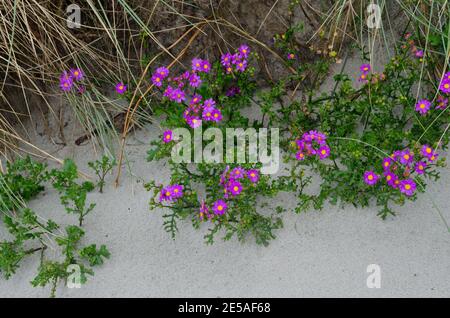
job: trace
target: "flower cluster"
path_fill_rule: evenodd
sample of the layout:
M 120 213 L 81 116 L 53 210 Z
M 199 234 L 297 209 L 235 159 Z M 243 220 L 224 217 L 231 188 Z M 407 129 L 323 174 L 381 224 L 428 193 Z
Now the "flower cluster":
M 410 175 L 415 172 L 418 175 L 423 175 L 429 163 L 431 163 L 437 160 L 438 154 L 428 145 L 423 145 L 420 152 L 421 156 L 416 162 L 414 159 L 414 153 L 408 149 L 405 149 L 401 151 L 396 151 L 390 156 L 383 159 L 382 162 L 383 174 L 387 184 L 394 189 L 398 189 L 407 196 L 413 195 L 416 189 L 416 184 Z M 381 177 L 372 171 L 366 171 L 364 174 L 364 182 L 369 185 L 375 185 Z
M 62 90 L 67 92 L 71 90 L 74 85 L 74 82 L 79 81 L 81 81 L 84 77 L 84 73 L 81 69 L 77 68 L 71 68 L 69 72 L 65 71 L 60 75 L 60 85 L 59 83 L 61 90 Z M 78 88 L 78 93 L 82 93 L 86 90 L 85 89 L 84 85 L 80 85 Z
M 223 118 L 221 110 L 217 107 L 215 99 L 210 98 L 204 99 L 204 97 L 196 92 L 196 89 L 200 87 L 203 81 L 200 73 L 209 73 L 211 69 L 211 65 L 209 61 L 195 58 L 192 61 L 191 71 L 184 71 L 181 75 L 173 77 L 169 77 L 169 70 L 165 67 L 158 67 L 151 77 L 152 82 L 156 87 L 162 88 L 164 84 L 163 95 L 170 101 L 185 105 L 186 107 L 183 113 L 183 117 L 191 128 L 196 128 L 200 126 L 203 121 L 220 122 Z M 242 45 L 239 49 L 239 53 L 222 56 L 222 65 L 235 65 L 237 71 L 244 71 L 247 65 L 247 57 L 250 51 L 247 45 Z M 228 98 L 240 93 L 239 87 L 231 87 L 227 93 Z M 190 88 L 194 91 L 191 93 L 187 90 Z M 166 143 L 171 140 L 163 139 Z
M 219 183 L 223 188 L 223 199 L 220 199 L 214 202 L 212 206 L 212 210 L 214 214 L 219 216 L 225 214 L 227 210 L 228 206 L 225 200 L 235 197 L 240 195 L 246 186 L 249 186 L 258 182 L 260 177 L 258 169 L 252 169 L 246 170 L 239 166 L 230 170 L 228 165 L 221 175 Z M 213 214 L 209 213 L 209 209 L 203 200 L 200 207 L 200 219 L 203 219 L 206 215 L 210 220 L 213 216 Z
M 247 59 L 249 55 L 250 51 L 249 47 L 244 44 L 239 47 L 237 52 L 233 54 L 229 53 L 226 53 L 221 56 L 221 64 L 224 68 L 226 73 L 229 74 L 233 72 L 234 70 L 239 72 L 243 72 L 246 70 L 248 63 Z
M 311 131 L 304 133 L 301 139 L 298 139 L 295 141 L 298 148 L 298 152 L 296 154 L 296 159 L 301 161 L 301 160 L 305 160 L 306 156 L 311 156 L 315 155 L 319 157 L 320 160 L 327 158 L 330 154 L 330 149 L 326 142 L 327 136 L 323 133 L 312 130 Z
M 160 201 L 173 201 L 178 199 L 182 197 L 183 195 L 183 186 L 178 184 L 173 184 L 175 185 L 170 185 L 162 188 L 160 195 Z

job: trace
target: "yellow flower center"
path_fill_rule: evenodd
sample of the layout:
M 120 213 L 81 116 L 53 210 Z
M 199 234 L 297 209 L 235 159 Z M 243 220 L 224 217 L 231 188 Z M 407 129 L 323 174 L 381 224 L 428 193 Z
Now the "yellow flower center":
M 245 53 L 248 51 L 245 49 L 243 49 L 242 52 Z
M 220 204 L 217 208 L 218 211 L 222 211 L 223 210 L 223 206 L 221 205 Z
M 444 83 L 444 88 L 448 89 L 449 87 L 450 89 L 450 84 L 446 83 L 445 85 Z
M 391 180 L 391 176 L 389 175 L 387 175 L 386 178 L 387 181 L 390 181 Z
M 156 81 L 159 82 L 160 80 L 159 76 L 158 78 L 157 76 Z
M 239 189 L 236 185 L 233 189 L 233 190 L 237 192 Z
M 166 193 L 166 196 L 170 196 L 171 194 L 168 190 Z
M 243 63 L 239 63 L 239 67 L 242 67 L 243 65 Z
M 409 160 L 410 156 L 407 154 L 405 154 L 404 157 L 405 160 Z
M 411 189 L 411 187 L 408 183 L 407 185 L 406 183 L 405 188 L 407 190 Z
M 255 177 L 255 174 L 253 173 L 250 174 L 251 177 Z
M 425 104 L 421 103 L 423 104 L 420 104 L 420 108 L 423 109 L 425 108 Z
M 368 178 L 368 180 L 373 180 L 373 175 L 369 175 Z
M 217 113 L 213 115 L 215 116 L 213 117 L 218 118 L 218 114 Z
M 204 69 L 208 69 L 208 65 L 205 64 L 204 67 Z
M 385 164 L 385 167 L 387 167 L 389 166 L 389 162 L 385 162 L 384 166 Z
M 212 116 L 211 115 L 210 111 L 209 113 L 208 111 L 206 115 L 208 116 L 206 117 L 208 117 Z
M 119 90 L 122 90 L 123 88 L 122 84 L 120 87 L 119 85 Z
M 431 153 L 432 149 L 431 151 L 431 148 L 426 148 L 426 152 L 429 153 Z
M 325 152 L 327 151 L 323 150 L 321 151 L 322 155 L 325 155 L 327 153 Z

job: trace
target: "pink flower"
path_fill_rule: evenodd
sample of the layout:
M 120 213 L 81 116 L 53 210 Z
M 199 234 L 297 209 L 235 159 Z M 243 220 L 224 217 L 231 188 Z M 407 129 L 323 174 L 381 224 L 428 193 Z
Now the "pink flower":
M 400 185 L 399 186 L 401 192 L 408 196 L 412 196 L 414 193 L 416 189 L 416 185 L 414 181 L 410 179 L 408 179 L 400 181 Z
M 248 46 L 244 44 L 240 46 L 239 49 L 238 49 L 241 56 L 247 58 L 250 52 L 250 50 Z
M 251 169 L 247 171 L 247 176 L 249 180 L 253 183 L 255 183 L 259 181 L 259 171 L 255 169 Z
M 162 83 L 163 79 L 159 73 L 155 73 L 157 74 L 153 74 L 151 79 L 153 84 L 158 87 L 161 87 L 162 85 Z
M 427 165 L 426 162 L 422 161 L 420 161 L 416 163 L 415 168 L 416 173 L 418 173 L 420 175 L 425 173 L 425 169 Z
M 170 130 L 166 130 L 163 134 L 163 142 L 167 143 L 173 140 L 172 131 Z
M 156 69 L 156 74 L 157 74 L 163 79 L 165 79 L 169 74 L 169 70 L 165 67 L 160 67 Z
M 189 77 L 189 82 L 190 86 L 195 88 L 199 87 L 199 86 L 202 82 L 202 81 L 198 75 L 194 73 L 191 73 Z
M 424 115 L 428 112 L 431 107 L 431 102 L 425 99 L 421 99 L 423 100 L 419 100 L 415 107 L 415 110 L 419 112 L 420 114 Z
M 70 73 L 73 79 L 75 79 L 77 81 L 82 80 L 84 77 L 84 73 L 81 69 L 77 68 L 73 69 L 71 69 Z
M 363 74 L 367 74 L 371 69 L 371 68 L 370 64 L 363 64 L 360 66 L 360 70 Z
M 450 79 L 444 78 L 441 82 L 439 88 L 443 93 L 445 93 L 449 94 L 450 92 Z
M 121 82 L 119 82 L 116 86 L 115 88 L 117 93 L 119 94 L 123 94 L 127 90 L 127 86 Z
M 225 201 L 221 200 L 217 200 L 213 205 L 212 209 L 216 215 L 222 215 L 226 213 L 227 209 L 227 205 Z
M 326 145 L 321 146 L 318 150 L 319 158 L 321 160 L 326 158 L 329 157 L 330 153 L 330 148 Z
M 371 171 L 366 171 L 364 174 L 364 182 L 369 185 L 374 185 L 378 182 L 379 176 L 373 172 Z
M 228 188 L 229 192 L 230 191 L 233 196 L 235 196 L 239 195 L 242 191 L 242 186 L 240 182 L 235 180 L 233 180 L 229 183 Z

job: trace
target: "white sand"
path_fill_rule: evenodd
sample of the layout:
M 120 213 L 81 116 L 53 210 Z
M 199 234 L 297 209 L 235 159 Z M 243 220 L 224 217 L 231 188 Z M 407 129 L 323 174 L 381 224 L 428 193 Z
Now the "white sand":
M 124 176 L 119 188 L 112 188 L 112 174 L 104 194 L 95 193 L 89 194 L 89 200 L 97 202 L 97 206 L 92 215 L 87 216 L 85 227 L 88 235 L 83 242 L 106 244 L 112 254 L 111 258 L 95 271 L 95 277 L 79 289 L 58 288 L 57 297 L 307 297 L 356 297 L 450 297 L 450 235 L 433 206 L 432 200 L 450 222 L 449 197 L 450 170 L 442 169 L 442 178 L 436 183 L 430 185 L 426 194 L 420 195 L 417 201 L 395 209 L 399 216 L 383 221 L 378 217 L 376 208 L 360 209 L 348 207 L 344 210 L 328 205 L 322 210 L 296 216 L 292 211 L 296 199 L 286 194 L 279 198 L 291 209 L 284 217 L 285 227 L 277 232 L 277 238 L 267 247 L 258 246 L 251 240 L 243 244 L 234 241 L 224 242 L 218 240 L 212 247 L 203 243 L 204 231 L 195 231 L 188 221 L 179 223 L 180 232 L 174 242 L 162 228 L 162 209 L 150 212 L 148 208 L 148 194 L 136 177 Z M 127 148 L 127 152 L 134 172 L 146 181 L 154 178 L 163 183 L 169 179 L 169 170 L 163 162 L 146 163 L 145 159 L 149 140 L 157 136 L 159 129 L 153 126 L 130 137 Z M 7 281 L 0 279 L 0 297 L 47 297 L 50 289 L 32 288 L 29 282 L 36 274 L 38 255 L 22 263 L 17 274 Z M 67 223 L 76 219 L 66 215 L 55 192 L 49 189 L 46 195 L 32 201 L 30 206 L 42 215 Z M 87 171 L 86 163 L 95 157 L 90 145 L 78 147 L 71 144 L 55 154 L 60 157 L 73 156 L 83 171 Z M 381 289 L 369 289 L 366 285 L 368 264 L 378 264 L 381 269 Z M 353 73 L 357 72 L 355 63 L 350 63 Z M 35 140 L 45 146 L 45 138 Z M 137 140 L 146 142 L 141 146 Z

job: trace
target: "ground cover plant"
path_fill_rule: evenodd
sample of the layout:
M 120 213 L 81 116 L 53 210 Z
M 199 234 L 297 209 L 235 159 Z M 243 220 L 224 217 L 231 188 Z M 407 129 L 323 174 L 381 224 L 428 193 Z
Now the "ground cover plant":
M 244 1 L 234 8 L 229 1 L 153 2 L 149 6 L 133 1 L 83 1 L 84 25 L 88 31 L 67 29 L 62 13 L 67 1 L 33 1 L 34 8 L 23 2 L 4 0 L 0 6 L 2 39 L 0 46 L 0 74 L 2 78 L 0 98 L 0 228 L 5 237 L 0 243 L 0 272 L 7 280 L 18 271 L 26 258 L 39 258 L 39 266 L 31 285 L 50 288 L 50 295 L 55 296 L 58 285 L 85 283 L 95 268 L 110 257 L 110 251 L 100 242 L 86 242 L 84 226 L 97 209 L 89 194 L 97 187 L 100 194 L 107 188 L 106 175 L 116 172 L 114 186 L 120 186 L 121 170 L 134 167 L 127 159 L 127 136 L 149 124 L 160 127 L 160 135 L 150 143 L 147 155 L 148 165 L 165 163 L 170 172 L 170 179 L 162 181 L 159 176 L 138 175 L 146 181 L 151 212 L 160 214 L 169 237 L 176 238 L 179 222 L 190 222 L 194 228 L 204 231 L 204 241 L 210 245 L 219 239 L 256 242 L 267 247 L 283 224 L 283 216 L 290 211 L 283 196 L 297 197 L 294 213 L 323 209 L 327 203 L 359 207 L 378 206 L 380 219 L 395 217 L 398 206 L 418 199 L 439 176 L 446 163 L 449 124 L 450 72 L 450 12 L 446 1 L 397 1 L 396 12 L 390 12 L 392 2 L 378 2 L 383 10 L 384 28 L 369 27 L 366 7 L 373 1 L 291 1 L 278 10 L 280 1 L 270 5 L 256 25 L 252 19 L 261 12 Z M 230 150 L 224 138 L 231 129 L 270 131 L 262 141 L 271 146 L 265 155 L 270 158 L 280 151 L 280 173 L 266 174 L 264 162 L 250 160 L 250 135 L 244 147 L 244 162 L 238 162 L 239 153 L 228 156 Z M 106 155 L 87 164 L 97 179 L 80 177 L 80 172 L 73 159 L 61 160 L 51 155 L 68 145 L 84 146 L 88 144 Z M 66 221 L 58 223 L 30 209 L 27 204 L 50 188 L 57 192 Z M 48 152 L 28 142 L 36 113 L 43 118 L 42 127 L 36 128 L 37 135 L 48 136 L 48 144 L 59 147 Z M 66 134 L 66 111 L 72 114 L 81 131 L 72 141 Z M 388 59 L 381 62 L 373 51 L 377 40 L 386 48 Z M 51 169 L 39 160 L 24 157 L 23 153 L 57 162 L 61 166 Z M 356 77 L 347 66 L 348 60 L 356 56 L 361 60 Z M 212 156 L 198 159 L 196 135 L 203 136 L 200 147 Z M 404 21 L 393 27 L 390 19 L 400 15 Z M 39 97 L 39 109 L 33 109 L 31 96 Z M 231 145 L 236 152 L 241 145 L 233 137 Z M 49 253 L 50 247 L 58 252 L 56 256 Z M 192 159 L 188 164 L 179 157 Z M 50 126 L 49 118 L 57 121 Z
M 105 245 L 90 244 L 86 246 L 82 240 L 85 232 L 82 226 L 83 221 L 87 214 L 94 209 L 95 204 L 86 205 L 86 193 L 93 189 L 93 184 L 89 182 L 77 184 L 78 170 L 73 160 L 66 160 L 62 168 L 49 170 L 44 164 L 33 161 L 29 156 L 7 165 L 6 173 L 0 175 L 0 185 L 2 220 L 2 227 L 6 228 L 10 238 L 0 242 L 0 272 L 7 280 L 15 273 L 24 259 L 38 253 L 40 260 L 37 274 L 31 282 L 32 286 L 50 286 L 50 296 L 55 297 L 57 285 L 62 281 L 66 284 L 85 284 L 88 275 L 94 275 L 92 267 L 102 264 L 110 255 Z M 67 212 L 77 214 L 77 224 L 66 225 L 58 224 L 53 220 L 42 217 L 26 206 L 26 202 L 45 190 L 46 181 L 50 182 L 55 189 L 61 193 L 61 202 Z M 53 249 L 58 248 L 60 255 L 56 257 L 52 255 L 47 255 L 46 251 L 49 247 Z

